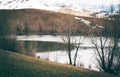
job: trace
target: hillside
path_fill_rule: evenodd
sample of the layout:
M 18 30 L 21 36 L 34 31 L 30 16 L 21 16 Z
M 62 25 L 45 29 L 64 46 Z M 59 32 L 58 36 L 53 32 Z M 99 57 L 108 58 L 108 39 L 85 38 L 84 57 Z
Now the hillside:
M 75 11 L 71 9 L 63 8 L 62 8 L 58 10 L 58 12 L 68 14 L 79 16 L 88 17 L 92 17 L 89 12 L 83 12 Z
M 110 24 L 112 23 L 112 21 L 106 18 L 107 19 L 101 18 L 85 17 L 71 15 L 57 12 L 43 10 L 35 9 L 16 9 L 14 10 L 0 10 L 0 23 L 1 25 L 6 23 L 6 27 L 8 24 L 9 28 L 10 26 L 14 32 L 21 35 L 21 34 L 25 35 L 26 34 L 41 34 L 46 35 L 44 34 L 52 35 L 61 34 L 66 32 L 67 28 L 66 26 L 72 26 L 69 28 L 73 29 L 74 32 L 73 33 L 77 35 L 81 35 L 86 36 L 90 35 L 91 32 L 96 33 L 97 29 L 103 28 L 110 29 L 107 31 L 111 32 L 115 30 L 114 27 L 120 28 L 119 26 L 114 24 L 115 25 Z M 116 23 L 118 23 L 119 24 L 117 20 Z
M 74 27 L 76 28 L 76 31 L 80 33 L 85 35 L 87 34 L 89 30 L 88 26 L 79 20 L 76 20 L 75 17 L 77 16 L 69 16 L 71 15 L 55 12 L 42 10 L 34 9 L 19 9 L 17 10 L 0 10 L 0 15 L 1 15 L 0 17 L 6 17 L 7 21 L 6 19 L 7 24 L 13 28 L 13 29 L 17 30 L 18 34 L 24 34 L 25 32 L 28 33 L 37 34 L 35 33 L 39 34 L 37 33 L 42 34 L 60 33 L 58 31 L 59 29 L 63 29 L 66 23 L 69 23 L 71 20 L 71 18 L 73 22 L 72 22 Z M 81 17 L 79 18 L 83 18 L 99 24 L 105 20 L 102 19 L 87 17 Z M 58 24 L 61 23 L 63 24 Z
M 81 68 L 71 66 L 67 65 L 60 64 L 56 63 L 43 60 L 34 58 L 32 57 L 27 56 L 15 53 L 2 50 L 0 50 L 0 77 L 118 77 L 110 74 L 102 73 L 101 73 L 93 71 L 88 70 Z

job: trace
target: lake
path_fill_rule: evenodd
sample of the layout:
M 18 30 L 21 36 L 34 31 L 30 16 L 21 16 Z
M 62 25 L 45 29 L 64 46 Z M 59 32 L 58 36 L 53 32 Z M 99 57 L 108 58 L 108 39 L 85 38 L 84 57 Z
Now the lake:
M 56 35 L 58 36 L 47 35 L 33 35 L 25 36 L 27 35 L 23 35 L 21 36 L 17 36 L 17 40 L 20 41 L 30 41 L 39 42 L 43 42 L 41 43 L 42 45 L 47 42 L 48 42 L 47 44 L 41 47 L 41 48 L 45 47 L 45 49 L 48 49 L 44 52 L 45 51 L 36 51 L 35 56 L 37 57 L 35 58 L 40 57 L 41 59 L 45 59 L 47 60 L 56 62 L 65 64 L 69 64 L 68 54 L 67 53 L 63 48 L 55 49 L 49 49 L 53 47 L 54 48 L 57 48 L 55 47 L 57 45 L 55 44 L 54 44 L 55 46 L 53 46 L 52 47 L 52 43 L 62 43 L 61 44 L 63 43 L 62 37 L 63 39 L 65 36 Z M 89 37 L 81 36 L 81 39 L 83 39 L 81 46 L 80 44 L 81 48 L 80 46 L 77 57 L 77 64 L 78 68 L 79 66 L 93 70 L 99 71 L 98 67 L 99 67 L 98 63 L 96 59 L 96 53 L 93 51 L 95 51 L 94 46 L 91 42 L 91 41 Z M 79 36 L 75 36 L 71 37 L 77 39 L 72 41 L 73 42 L 77 42 L 78 44 L 79 38 L 80 40 Z M 71 53 L 72 59 L 73 61 L 74 57 L 74 56 L 76 49 L 74 49 L 76 48 L 72 49 L 72 55 Z M 49 44 L 51 45 L 48 45 Z

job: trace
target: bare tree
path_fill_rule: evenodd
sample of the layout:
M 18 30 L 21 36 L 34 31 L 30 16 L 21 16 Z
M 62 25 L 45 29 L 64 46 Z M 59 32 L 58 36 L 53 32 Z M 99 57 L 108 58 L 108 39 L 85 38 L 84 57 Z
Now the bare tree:
M 45 24 L 41 18 L 39 21 L 39 25 L 38 23 L 39 27 L 39 32 L 42 32 L 43 31 L 43 27 Z
M 74 33 L 75 29 L 74 28 L 74 23 L 72 22 L 74 22 L 71 16 L 72 15 L 67 15 L 64 20 L 63 18 L 61 22 L 61 20 L 58 20 L 59 25 L 62 25 L 64 27 L 62 28 L 61 28 L 57 31 L 61 34 L 65 36 L 63 37 L 61 37 L 64 42 L 65 43 L 67 47 L 66 46 L 67 50 L 67 51 L 69 59 L 69 64 L 72 65 L 72 59 L 71 55 L 72 43 L 73 38 L 72 33 Z
M 76 24 L 77 21 L 73 18 L 75 17 L 71 15 L 67 15 L 62 19 L 57 21 L 58 23 L 58 25 L 62 26 L 62 28 L 60 27 L 58 30 L 59 34 L 63 35 L 65 35 L 61 37 L 63 41 L 66 45 L 66 49 L 68 54 L 69 60 L 69 64 L 72 65 L 72 63 L 75 67 L 76 65 L 76 60 L 78 52 L 79 49 L 82 42 L 83 42 L 82 38 L 83 39 L 83 37 L 81 37 L 79 33 L 77 33 L 78 24 Z M 72 58 L 72 56 L 71 52 L 73 48 L 73 45 L 75 47 L 76 51 L 74 55 L 74 58 Z M 79 35 L 77 39 L 76 37 L 76 32 L 78 36 Z
M 120 69 L 119 66 L 120 68 L 120 61 L 119 63 L 120 58 L 118 54 L 120 53 L 119 47 L 120 41 L 119 42 L 120 38 L 120 34 L 119 36 L 120 32 L 120 30 L 119 23 L 120 25 L 120 20 L 119 16 L 120 14 L 116 15 L 118 16 L 114 15 L 110 16 L 109 20 L 110 19 L 108 22 L 102 22 L 106 24 L 104 25 L 110 25 L 108 26 L 103 29 L 96 29 L 96 33 L 95 33 L 97 37 L 93 36 L 92 38 L 92 42 L 94 45 L 97 53 L 98 59 L 99 64 L 103 71 L 110 73 L 112 73 L 117 74 Z
M 81 36 L 78 36 L 78 39 L 74 37 L 75 38 L 75 42 L 74 43 L 76 51 L 74 55 L 74 64 L 72 65 L 76 66 L 76 61 L 78 53 L 78 51 L 80 47 L 80 46 L 83 42 L 85 38 Z
M 16 29 L 17 35 L 21 35 L 24 34 L 24 26 L 22 22 L 20 22 L 16 25 Z

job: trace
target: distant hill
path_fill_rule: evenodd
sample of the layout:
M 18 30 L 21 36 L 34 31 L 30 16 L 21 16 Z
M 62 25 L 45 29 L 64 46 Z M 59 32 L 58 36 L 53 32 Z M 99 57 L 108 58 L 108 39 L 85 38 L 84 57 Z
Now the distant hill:
M 76 26 L 76 32 L 77 30 L 80 34 L 84 34 L 87 35 L 87 34 L 89 30 L 87 29 L 89 29 L 87 25 L 79 20 L 75 19 L 75 17 L 83 18 L 90 21 L 91 22 L 97 24 L 102 25 L 102 24 L 104 20 L 102 19 L 90 17 L 84 17 L 71 15 L 57 12 L 49 11 L 42 10 L 36 9 L 19 9 L 15 10 L 0 10 L 1 16 L 2 17 L 4 18 L 5 17 L 7 20 L 8 25 L 19 31 L 19 33 L 24 34 L 26 32 L 32 34 L 45 34 L 58 33 L 58 30 L 64 28 L 64 22 L 65 23 L 69 22 L 71 18 L 74 22 L 72 22 L 74 27 Z M 59 24 L 59 22 L 63 23 L 63 24 Z M 4 16 L 4 14 L 8 15 L 6 16 Z M 24 29 L 25 31 L 22 30 Z M 0 22 L 2 22 L 1 20 Z
M 0 22 L 2 24 L 7 23 L 8 26 L 11 26 L 14 31 L 17 31 L 17 34 L 24 34 L 22 35 L 27 34 L 51 34 L 49 35 L 54 34 L 52 35 L 61 34 L 61 29 L 63 33 L 64 31 L 65 33 L 65 25 L 72 25 L 72 28 L 75 29 L 76 32 L 74 33 L 77 35 L 85 35 L 85 36 L 90 34 L 90 31 L 95 32 L 93 33 L 97 33 L 94 31 L 100 28 L 105 28 L 109 29 L 108 33 L 114 31 L 115 29 L 116 28 L 112 28 L 116 26 L 118 29 L 119 27 L 120 26 L 113 24 L 115 25 L 110 24 L 112 23 L 109 17 L 108 19 L 106 18 L 99 18 L 89 17 L 81 16 L 71 15 L 63 13 L 56 12 L 43 10 L 35 9 L 17 9 L 11 10 L 3 9 L 5 10 L 0 10 L 0 17 L 6 19 L 6 21 L 5 22 L 1 21 Z M 69 9 L 68 11 L 70 11 Z M 118 22 L 117 20 L 116 22 Z

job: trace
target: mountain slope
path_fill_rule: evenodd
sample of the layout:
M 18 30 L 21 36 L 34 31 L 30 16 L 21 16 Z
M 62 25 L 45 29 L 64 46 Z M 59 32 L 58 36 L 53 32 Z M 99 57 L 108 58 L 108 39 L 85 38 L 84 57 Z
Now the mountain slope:
M 0 77 L 116 77 L 113 75 L 107 74 L 105 73 L 101 73 L 97 72 L 84 69 L 75 67 L 72 66 L 59 64 L 43 60 L 39 59 L 39 60 L 35 58 L 15 53 L 2 50 L 0 50 Z
M 64 13 L 64 11 L 58 11 L 65 8 L 72 10 L 71 11 L 71 12 L 75 12 L 76 13 L 71 13 L 74 15 L 82 16 L 80 15 L 82 14 L 80 13 L 85 13 L 85 14 L 87 13 L 86 17 L 87 16 L 91 16 L 91 14 L 98 13 L 98 11 L 101 15 L 101 13 L 99 12 L 106 11 L 108 12 L 104 14 L 108 14 L 110 11 L 111 4 L 112 6 L 113 4 L 114 10 L 114 11 L 117 10 L 117 6 L 118 2 L 116 1 L 115 1 L 112 3 L 111 2 L 113 1 L 104 1 L 103 4 L 101 0 L 100 2 L 100 0 L 95 2 L 93 1 L 85 0 L 87 1 L 81 0 L 83 1 L 79 0 L 75 1 L 71 0 L 68 1 L 64 0 L 56 0 L 58 1 L 54 0 L 50 1 L 52 0 L 33 0 L 35 1 L 31 0 L 3 0 L 1 1 L 0 2 L 0 9 L 20 9 L 31 8 L 42 9 L 46 10 L 50 10 L 58 12 L 60 12 Z M 88 3 L 91 2 L 91 4 Z M 70 13 L 70 12 L 66 12 L 69 13 Z M 83 16 L 84 16 L 86 15 L 82 15 Z M 78 11 L 76 12 L 74 11 Z
M 92 17 L 92 14 L 91 16 L 89 12 L 81 12 L 70 9 L 66 8 L 62 8 L 57 11 L 61 13 L 69 14 L 77 16 L 90 17 Z
M 70 19 L 73 19 L 71 20 L 75 22 L 72 22 L 74 27 L 76 28 L 76 32 L 80 33 L 82 35 L 87 35 L 89 32 L 89 26 L 80 20 L 75 18 L 77 17 L 81 19 L 84 19 L 84 21 L 88 21 L 94 24 L 97 24 L 103 26 L 108 26 L 109 28 L 109 24 L 107 25 L 102 25 L 104 24 L 102 23 L 107 21 L 101 18 L 97 18 L 87 17 L 77 16 L 71 15 L 71 16 L 67 14 L 61 13 L 50 11 L 41 10 L 37 9 L 16 9 L 14 10 L 0 10 L 0 15 L 1 15 L 0 17 L 6 18 L 7 20 L 8 25 L 22 34 L 26 33 L 37 34 L 46 34 L 57 33 L 58 35 L 59 31 L 59 28 L 61 31 L 64 27 L 65 29 L 65 24 L 70 22 Z M 3 23 L 1 20 L 0 22 Z M 27 28 L 28 30 L 25 29 Z
M 1 15 L 2 17 L 6 17 L 8 21 L 7 21 L 10 26 L 14 28 L 12 29 L 16 29 L 16 27 L 20 27 L 21 31 L 26 27 L 29 27 L 29 31 L 33 33 L 39 32 L 41 29 L 41 33 L 51 33 L 54 29 L 55 33 L 58 29 L 64 28 L 64 24 L 57 24 L 61 22 L 67 23 L 70 19 L 68 16 L 68 14 L 59 13 L 55 12 L 42 10 L 34 9 L 21 9 L 19 10 L 0 10 Z M 76 16 L 71 16 L 71 20 L 72 19 L 76 22 L 72 22 L 77 25 L 76 26 L 80 27 L 76 29 L 80 30 L 83 33 L 88 33 L 86 32 L 87 30 L 85 29 L 88 29 L 86 25 L 85 27 L 85 24 L 74 18 Z M 5 12 L 7 16 L 4 16 Z

